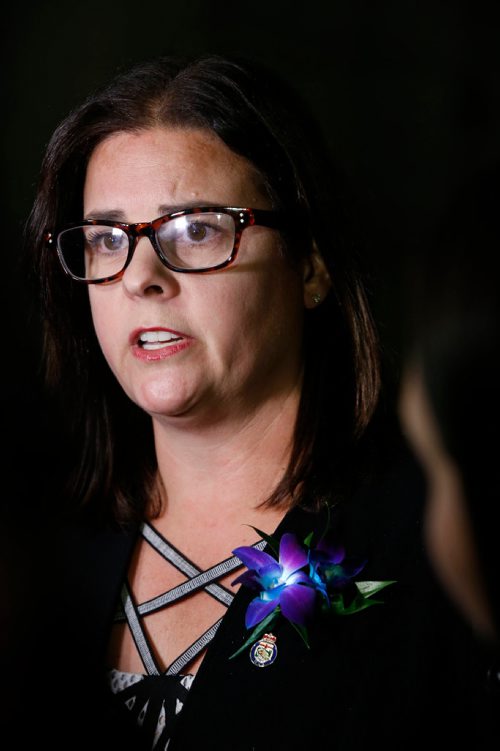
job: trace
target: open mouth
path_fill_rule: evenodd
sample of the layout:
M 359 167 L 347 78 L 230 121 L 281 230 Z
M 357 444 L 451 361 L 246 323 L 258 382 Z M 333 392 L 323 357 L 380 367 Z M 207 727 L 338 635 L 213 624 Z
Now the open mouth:
M 163 330 L 159 330 L 155 331 L 142 331 L 138 338 L 138 344 L 141 349 L 151 351 L 163 348 L 172 344 L 182 341 L 183 337 L 176 333 Z

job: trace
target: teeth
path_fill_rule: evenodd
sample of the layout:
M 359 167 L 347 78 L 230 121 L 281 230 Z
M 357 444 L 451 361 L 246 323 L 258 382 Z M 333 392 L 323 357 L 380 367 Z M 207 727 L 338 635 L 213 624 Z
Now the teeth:
M 140 334 L 139 339 L 139 343 L 142 347 L 142 348 L 150 350 L 159 349 L 165 346 L 165 344 L 176 341 L 179 341 L 182 337 L 167 331 L 159 330 L 157 331 L 145 331 Z

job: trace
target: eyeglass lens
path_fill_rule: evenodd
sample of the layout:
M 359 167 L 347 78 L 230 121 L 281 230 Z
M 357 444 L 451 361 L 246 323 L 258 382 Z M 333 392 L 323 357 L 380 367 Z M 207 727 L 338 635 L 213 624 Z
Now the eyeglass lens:
M 184 215 L 164 221 L 156 231 L 156 241 L 164 256 L 172 266 L 182 269 L 207 270 L 225 262 L 230 256 L 233 250 L 235 234 L 235 224 L 232 216 L 224 213 L 208 212 Z M 88 280 L 106 278 L 120 272 L 126 264 L 130 246 L 128 234 L 121 228 L 103 225 L 86 225 L 65 230 L 60 233 L 58 240 L 59 249 L 67 269 L 78 278 Z

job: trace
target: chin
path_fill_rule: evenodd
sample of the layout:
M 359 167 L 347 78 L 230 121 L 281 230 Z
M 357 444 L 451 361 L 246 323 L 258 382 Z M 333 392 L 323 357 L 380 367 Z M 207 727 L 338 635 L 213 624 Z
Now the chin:
M 155 399 L 141 400 L 136 402 L 140 408 L 144 411 L 154 420 L 183 417 L 188 416 L 192 411 L 192 405 L 176 398 L 159 400 Z
M 193 398 L 192 390 L 186 388 L 186 384 L 182 384 L 163 379 L 150 381 L 137 388 L 127 392 L 129 396 L 139 408 L 143 410 L 153 418 L 162 416 L 167 417 L 173 417 L 181 415 L 190 410 L 191 406 L 195 400 Z

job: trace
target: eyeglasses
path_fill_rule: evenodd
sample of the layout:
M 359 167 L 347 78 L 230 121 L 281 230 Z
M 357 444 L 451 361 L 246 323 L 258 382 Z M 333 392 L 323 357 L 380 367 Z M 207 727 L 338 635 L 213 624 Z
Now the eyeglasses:
M 281 212 L 249 208 L 221 207 L 197 207 L 172 212 L 149 222 L 130 224 L 97 219 L 91 219 L 67 225 L 53 232 L 47 231 L 44 236 L 47 247 L 56 247 L 59 259 L 65 272 L 74 280 L 90 284 L 106 283 L 120 278 L 132 260 L 139 238 L 148 237 L 156 253 L 163 264 L 174 272 L 187 273 L 202 273 L 224 268 L 233 263 L 237 255 L 243 231 L 250 226 L 258 225 L 276 229 L 283 228 L 283 216 Z

